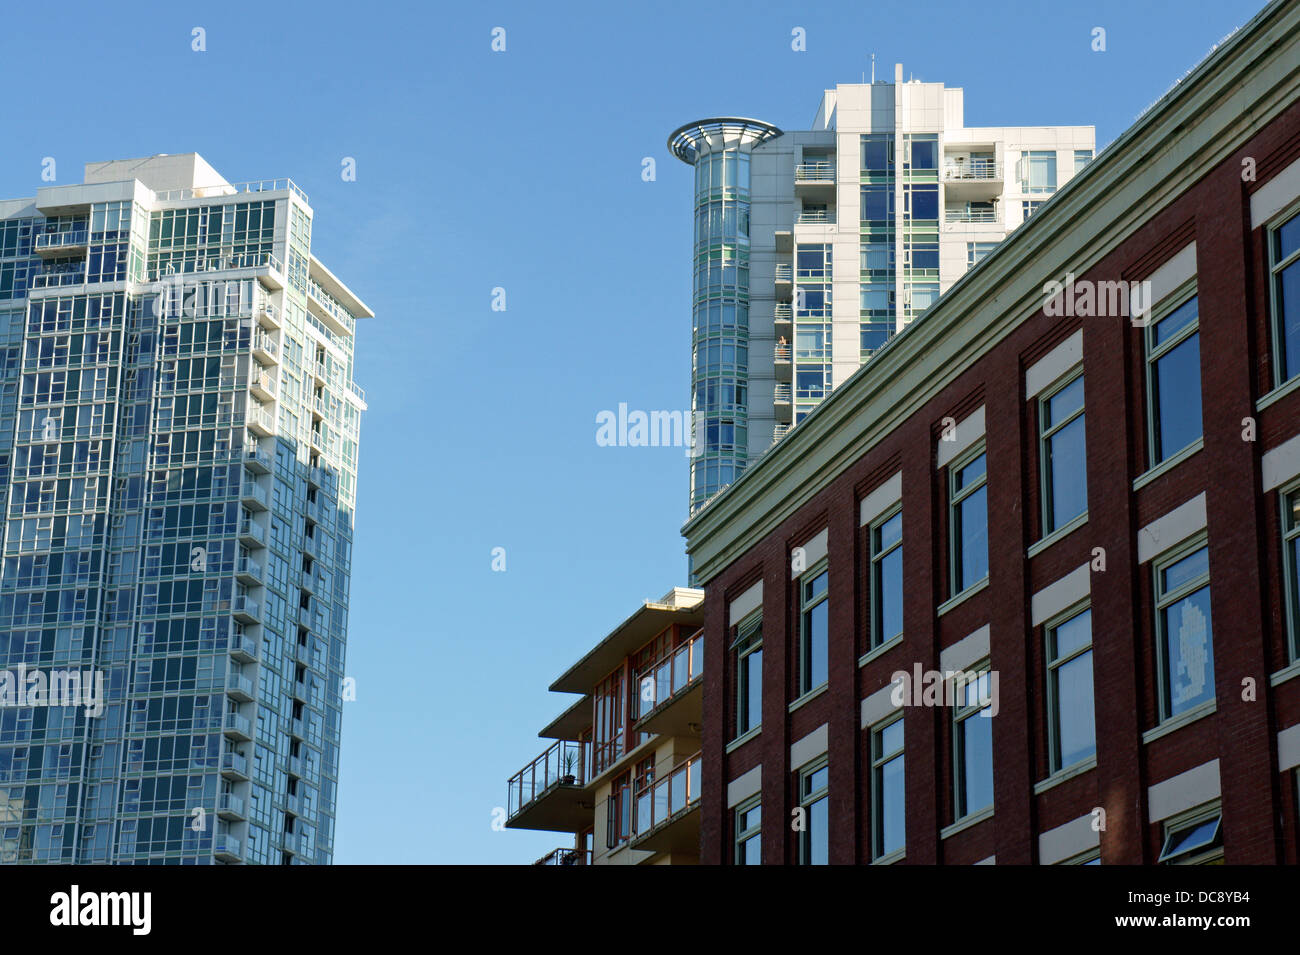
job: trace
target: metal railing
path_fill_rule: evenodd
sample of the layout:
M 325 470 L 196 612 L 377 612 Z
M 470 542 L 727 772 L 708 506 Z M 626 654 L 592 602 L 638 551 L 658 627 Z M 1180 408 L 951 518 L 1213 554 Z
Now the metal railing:
M 532 864 L 536 866 L 546 866 L 550 865 L 563 866 L 586 866 L 591 865 L 592 852 L 588 849 L 575 849 L 571 847 L 555 849 Z
M 586 785 L 589 761 L 589 743 L 561 740 L 555 743 L 508 780 L 508 816 L 512 817 L 547 792 L 558 785 L 575 786 Z
M 833 223 L 835 220 L 834 213 L 829 210 L 806 210 L 800 212 L 796 221 L 799 223 Z
M 157 201 L 177 201 L 194 198 L 220 198 L 243 193 L 290 191 L 299 197 L 305 204 L 310 205 L 307 195 L 288 178 L 278 178 L 217 185 L 202 187 L 190 187 L 154 193 Z
M 84 284 L 87 280 L 85 270 L 50 272 L 38 274 L 32 278 L 32 288 L 48 288 Z
M 701 631 L 663 656 L 641 675 L 643 681 L 647 675 L 653 677 L 654 695 L 644 713 L 649 713 L 689 686 L 703 674 L 704 633 Z
M 89 238 L 88 230 L 83 229 L 69 231 L 49 233 L 41 233 L 36 236 L 34 246 L 36 250 L 49 249 L 55 249 L 87 245 Z
M 252 349 L 262 351 L 272 356 L 277 356 L 279 353 L 278 345 L 272 337 L 259 328 L 253 336 L 252 345 Z
M 824 162 L 816 162 L 812 163 L 804 163 L 797 166 L 795 172 L 795 182 L 834 182 L 836 169 L 834 163 Z
M 1001 163 L 989 160 L 975 160 L 968 163 L 945 163 L 944 168 L 944 180 L 968 180 L 973 181 L 984 180 L 1001 180 L 1003 176 L 1003 167 Z
M 792 397 L 792 388 L 790 383 L 777 383 L 774 387 L 774 401 L 790 401 Z
M 645 834 L 696 804 L 700 796 L 701 753 L 696 753 L 665 776 L 643 786 L 635 795 L 634 802 L 632 833 L 634 838 Z
M 774 278 L 778 281 L 792 281 L 793 277 L 793 266 L 789 263 L 782 263 L 776 265 L 774 269 Z
M 774 319 L 777 321 L 792 321 L 793 317 L 793 309 L 791 304 L 785 303 L 779 303 L 774 306 Z
M 945 221 L 950 222 L 997 222 L 997 209 L 960 209 L 947 208 L 945 212 Z
M 244 254 L 219 255 L 198 258 L 182 262 L 173 262 L 164 267 L 159 267 L 145 271 L 145 281 L 154 282 L 176 276 L 231 270 L 269 268 L 281 274 L 285 273 L 283 265 L 278 258 L 270 253 L 242 253 Z
M 776 423 L 773 430 L 774 442 L 784 438 L 789 432 L 791 428 L 791 425 L 787 423 Z
M 779 343 L 774 346 L 774 359 L 788 361 L 792 358 L 792 346 L 789 344 L 781 344 Z

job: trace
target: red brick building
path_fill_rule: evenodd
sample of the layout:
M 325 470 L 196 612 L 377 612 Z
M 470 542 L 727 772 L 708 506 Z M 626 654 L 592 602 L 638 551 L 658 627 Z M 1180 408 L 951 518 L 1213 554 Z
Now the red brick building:
M 1300 750 L 1300 268 L 1300 60 L 1300 3 L 1274 3 L 1224 43 L 1028 221 L 684 528 L 698 584 L 706 589 L 701 862 L 964 863 L 1297 863 L 1297 772 Z M 894 675 L 936 672 L 937 703 Z M 1073 277 L 1067 310 L 1049 287 Z

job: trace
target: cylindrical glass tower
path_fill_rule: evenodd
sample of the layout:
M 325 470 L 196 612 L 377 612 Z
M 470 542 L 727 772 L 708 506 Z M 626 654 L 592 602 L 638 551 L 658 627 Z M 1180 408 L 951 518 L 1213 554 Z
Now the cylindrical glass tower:
M 748 457 L 748 424 L 747 415 L 749 278 L 750 150 L 782 133 L 778 128 L 760 121 L 742 118 L 712 118 L 685 125 L 669 135 L 668 148 L 677 157 L 695 168 L 693 261 L 692 438 L 690 509 L 692 513 L 739 476 Z

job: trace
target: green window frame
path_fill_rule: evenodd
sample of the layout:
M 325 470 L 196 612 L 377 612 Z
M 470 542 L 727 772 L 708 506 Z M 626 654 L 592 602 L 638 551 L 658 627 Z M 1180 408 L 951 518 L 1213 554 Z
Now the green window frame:
M 804 811 L 804 826 L 798 833 L 797 865 L 829 865 L 829 777 L 828 756 L 822 756 L 800 768 L 798 774 L 798 785 L 799 805 Z
M 976 679 L 964 679 L 960 688 L 964 696 L 954 701 L 953 711 L 954 823 L 994 805 L 992 733 L 992 717 L 983 715 L 983 711 L 991 707 L 990 682 L 990 662 L 985 660 L 963 675 L 967 677 L 974 675 Z M 971 787 L 980 781 L 972 762 L 981 755 L 971 747 L 971 738 L 982 737 L 987 730 L 987 772 L 988 794 L 987 802 L 972 798 Z M 971 720 L 982 721 L 970 724 Z
M 733 858 L 736 865 L 748 865 L 761 864 L 761 797 L 754 797 L 740 804 L 734 811 L 734 827 L 735 837 Z
M 1194 285 L 1169 297 L 1173 304 L 1161 308 L 1145 326 L 1145 365 L 1148 461 L 1149 467 L 1154 467 L 1190 447 L 1203 436 L 1202 384 L 1200 375 L 1199 320 L 1199 301 Z M 1160 399 L 1160 377 L 1162 364 L 1173 362 L 1172 355 L 1194 341 L 1197 361 L 1195 403 L 1199 423 L 1194 436 L 1174 447 L 1165 448 L 1166 416 L 1174 407 L 1163 408 Z M 1181 409 L 1190 397 L 1186 389 L 1178 389 L 1177 394 L 1168 396 Z M 1188 319 L 1183 310 L 1189 307 L 1196 313 Z
M 1215 698 L 1214 685 L 1213 629 L 1207 535 L 1203 532 L 1153 561 L 1155 609 L 1156 654 L 1158 669 L 1159 710 L 1162 722 Z M 1180 671 L 1186 672 L 1188 686 L 1175 700 L 1176 678 Z M 1203 640 L 1204 660 L 1198 659 L 1197 648 L 1190 642 L 1197 638 L 1197 628 L 1204 628 Z M 1177 655 L 1170 621 L 1176 612 L 1179 618 Z M 1191 693 L 1199 678 L 1200 692 Z
M 1204 865 L 1223 864 L 1222 825 L 1222 814 L 1221 805 L 1217 800 L 1165 821 L 1163 828 L 1164 837 L 1157 864 L 1170 865 Z
M 1283 552 L 1284 596 L 1291 657 L 1292 661 L 1300 660 L 1300 481 L 1284 489 L 1280 495 L 1282 511 L 1281 521 Z
M 988 574 L 987 458 L 985 444 L 981 442 L 951 463 L 948 468 L 949 498 L 948 518 L 949 522 L 950 594 L 954 597 L 985 580 Z M 962 542 L 962 533 L 965 522 L 963 516 L 966 503 L 983 492 L 983 567 L 966 568 L 964 560 Z M 983 470 L 967 479 L 964 472 L 979 461 Z M 982 571 L 975 576 L 976 569 Z
M 798 675 L 800 696 L 806 695 L 828 682 L 829 616 L 829 580 L 827 559 L 823 558 L 813 568 L 800 575 L 800 606 Z
M 905 734 L 904 715 L 900 713 L 874 726 L 871 731 L 871 754 L 872 860 L 877 860 L 905 849 L 906 810 L 905 757 Z M 897 772 L 904 781 L 897 808 L 892 806 L 887 780 Z M 904 839 L 896 845 L 889 841 L 890 822 L 896 812 Z
M 1271 339 L 1273 359 L 1273 381 L 1275 388 L 1300 375 L 1300 280 L 1292 290 L 1292 296 L 1285 295 L 1285 285 L 1288 278 L 1300 279 L 1300 210 L 1293 207 L 1287 217 L 1268 230 L 1268 241 L 1270 276 L 1270 293 Z M 1286 310 L 1289 297 L 1298 300 L 1292 305 L 1293 315 L 1289 335 Z
M 761 610 L 751 613 L 736 626 L 737 635 L 731 648 L 735 656 L 736 702 L 736 738 L 761 727 L 762 699 L 762 652 L 763 642 Z M 757 721 L 750 718 L 756 708 L 758 715 Z
M 1047 706 L 1050 770 L 1054 773 L 1085 761 L 1096 754 L 1095 693 L 1092 665 L 1091 604 L 1075 606 L 1048 623 L 1044 629 L 1047 667 Z M 1088 685 L 1087 695 L 1090 707 L 1092 744 L 1090 752 L 1065 763 L 1061 737 L 1062 727 L 1061 708 L 1064 701 L 1061 686 L 1061 673 L 1068 665 L 1076 662 L 1083 664 L 1085 660 Z M 1088 629 L 1088 640 L 1062 651 L 1059 637 L 1063 628 L 1074 628 L 1086 622 Z
M 1041 395 L 1038 404 L 1041 517 L 1044 537 L 1088 513 L 1086 473 L 1086 408 L 1083 371 L 1081 367 Z M 1073 456 L 1082 473 L 1082 507 L 1057 515 L 1057 475 L 1054 468 L 1055 463 L 1061 456 L 1056 449 L 1077 441 L 1077 450 Z M 1078 404 L 1066 403 L 1078 385 Z
M 903 634 L 903 592 L 902 510 L 900 503 L 871 524 L 869 529 L 870 551 L 869 622 L 870 646 L 873 650 Z M 897 626 L 891 622 L 896 613 Z M 893 580 L 895 566 L 897 581 Z

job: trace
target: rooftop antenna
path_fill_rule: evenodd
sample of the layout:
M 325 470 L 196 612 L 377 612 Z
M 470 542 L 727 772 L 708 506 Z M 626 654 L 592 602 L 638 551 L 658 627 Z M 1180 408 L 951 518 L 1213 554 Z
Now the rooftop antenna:
M 872 83 L 874 86 L 875 80 L 875 55 L 874 52 L 871 56 L 871 67 Z

